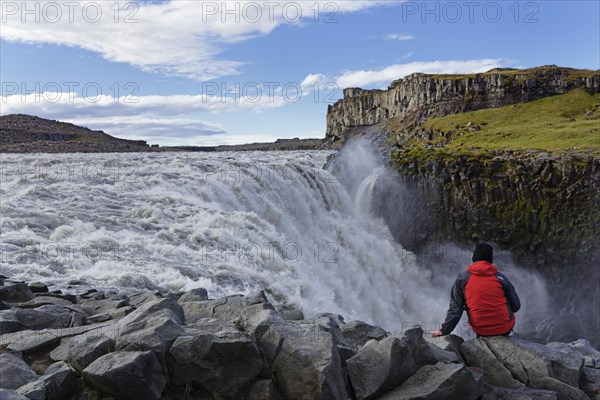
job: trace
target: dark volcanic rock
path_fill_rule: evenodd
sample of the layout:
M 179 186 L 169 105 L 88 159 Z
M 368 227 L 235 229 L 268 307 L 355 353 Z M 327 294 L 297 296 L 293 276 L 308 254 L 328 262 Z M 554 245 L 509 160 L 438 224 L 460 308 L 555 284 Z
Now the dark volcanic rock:
M 32 292 L 35 293 L 44 293 L 48 292 L 48 288 L 47 285 L 41 282 L 33 282 L 28 285 Z
M 517 389 L 526 386 L 521 382 L 514 378 L 510 371 L 503 366 L 502 362 L 498 361 L 483 339 L 475 339 L 462 343 L 461 350 L 468 364 L 468 365 L 478 367 L 484 371 L 485 382 L 493 386 Z
M 0 300 L 6 302 L 10 303 L 14 303 L 25 302 L 31 300 L 35 297 L 33 293 L 26 284 L 21 283 L 18 283 L 7 286 L 0 287 Z
M 0 388 L 7 389 L 16 389 L 30 382 L 37 380 L 38 376 L 22 358 L 20 353 L 0 353 Z
M 31 399 L 50 400 L 62 400 L 70 397 L 74 389 L 72 385 L 77 376 L 67 363 L 63 362 L 58 362 L 51 365 L 47 370 L 44 375 L 37 380 L 20 387 L 17 392 Z
M 474 400 L 478 399 L 483 393 L 482 388 L 477 383 L 472 373 L 464 365 L 439 363 L 435 365 L 426 365 L 422 367 L 412 376 L 405 381 L 401 386 L 379 398 L 379 400 L 426 400 L 449 399 Z
M 123 326 L 116 341 L 116 348 L 119 350 L 150 350 L 154 352 L 164 369 L 166 370 L 166 357 L 168 350 L 177 338 L 185 334 L 185 330 L 181 327 L 181 320 L 169 309 L 163 309 L 149 315 L 143 320 L 131 322 Z
M 120 399 L 127 400 L 137 400 L 141 399 L 154 400 L 159 400 L 167 382 L 158 359 L 152 351 L 140 352 L 123 352 L 119 351 L 105 355 L 96 360 L 83 371 L 83 378 L 97 389 Z
M 185 293 L 180 297 L 178 301 L 180 304 L 188 302 L 197 301 L 207 301 L 208 299 L 208 293 L 206 289 L 200 288 L 196 288 L 198 289 L 193 289 Z
M 517 389 L 511 389 L 494 387 L 490 387 L 487 393 L 482 396 L 480 400 L 557 400 L 557 396 L 555 391 L 525 388 Z
M 423 338 L 423 331 L 419 328 L 413 328 L 403 333 L 399 333 L 388 337 L 378 342 L 374 340 L 367 342 L 356 355 L 347 361 L 350 378 L 358 400 L 373 399 L 403 383 L 423 365 L 428 364 L 434 364 L 438 361 L 434 357 L 427 343 Z
M 211 334 L 205 334 L 179 337 L 170 348 L 168 358 L 169 371 L 175 385 L 186 385 L 192 383 L 199 385 L 220 398 L 233 400 L 243 398 L 247 393 L 251 383 L 259 374 L 263 366 L 263 362 L 257 347 L 247 334 L 230 330 Z
M 68 340 L 68 351 L 66 359 L 70 365 L 80 373 L 98 358 L 110 352 L 115 350 L 115 342 L 113 338 L 102 335 L 79 335 L 83 338 L 76 337 L 72 340 Z
M 226 400 L 316 400 L 410 399 L 513 400 L 539 399 L 576 400 L 597 399 L 600 395 L 600 353 L 585 340 L 544 345 L 506 337 L 487 337 L 464 342 L 454 335 L 425 339 L 419 327 L 389 336 L 383 329 L 357 321 L 345 324 L 343 316 L 325 313 L 303 320 L 286 320 L 286 310 L 277 311 L 262 292 L 246 296 L 231 296 L 215 300 L 199 300 L 206 297 L 204 291 L 192 292 L 179 304 L 183 296 L 145 292 L 89 292 L 73 297 L 94 311 L 98 307 L 112 310 L 115 320 L 94 323 L 95 318 L 85 319 L 79 304 L 63 305 L 45 305 L 34 308 L 19 308 L 16 302 L 11 309 L 0 312 L 0 328 L 19 331 L 0 335 L 0 399 L 63 400 L 155 399 Z M 30 330 L 55 324 L 66 328 Z M 117 317 L 115 310 L 129 309 Z M 121 300 L 128 304 L 115 308 Z M 74 326 L 77 322 L 91 325 Z
M 351 321 L 350 323 L 344 324 L 340 327 L 344 336 L 358 348 L 360 348 L 365 345 L 368 341 L 373 339 L 379 341 L 387 337 L 388 335 L 386 331 L 379 327 L 373 326 L 361 321 Z
M 555 379 L 577 388 L 582 372 L 584 360 L 581 354 L 568 346 L 561 349 L 533 343 L 529 343 L 506 337 L 492 337 L 483 339 L 492 352 L 514 376 L 522 382 L 529 385 L 537 379 L 548 378 Z
M 261 379 L 263 380 L 257 380 L 252 387 L 248 395 L 245 400 L 282 400 L 282 398 L 277 391 L 271 380 Z
M 0 387 L 0 399 L 5 400 L 31 400 L 13 390 L 1 389 Z
M 349 397 L 346 391 L 342 368 L 342 362 L 337 345 L 336 335 L 333 328 L 314 321 L 299 321 L 291 322 L 278 315 L 270 304 L 258 302 L 243 309 L 240 323 L 246 331 L 251 332 L 257 343 L 260 350 L 270 367 L 274 382 L 280 394 L 285 398 L 301 400 L 321 399 L 332 400 L 345 400 Z

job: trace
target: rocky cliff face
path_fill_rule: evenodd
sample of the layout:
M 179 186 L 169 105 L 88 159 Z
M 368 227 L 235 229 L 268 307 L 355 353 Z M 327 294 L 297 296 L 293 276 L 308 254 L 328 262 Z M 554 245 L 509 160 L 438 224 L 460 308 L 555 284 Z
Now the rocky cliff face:
M 417 73 L 395 81 L 385 90 L 366 90 L 355 88 L 344 89 L 344 98 L 329 107 L 327 117 L 327 138 L 333 141 L 344 138 L 349 128 L 374 125 L 395 118 L 407 119 L 420 122 L 424 119 L 486 108 L 494 108 L 511 104 L 531 101 L 554 95 L 566 93 L 572 89 L 582 87 L 594 93 L 600 91 L 600 76 L 597 71 L 587 71 L 550 66 L 524 70 L 509 70 L 497 69 L 482 74 L 466 75 L 426 75 Z
M 441 152 L 408 149 L 395 152 L 393 162 L 406 193 L 411 197 L 409 204 L 420 204 L 427 213 L 408 213 L 404 219 L 411 226 L 420 227 L 425 237 L 472 239 L 488 240 L 509 248 L 522 257 L 522 261 L 536 266 L 575 258 L 581 254 L 600 253 L 600 249 L 594 233 L 600 225 L 600 217 L 597 212 L 597 206 L 600 202 L 600 156 L 584 154 L 556 154 L 534 151 L 499 151 L 457 155 Z M 412 242 L 419 241 L 412 235 Z

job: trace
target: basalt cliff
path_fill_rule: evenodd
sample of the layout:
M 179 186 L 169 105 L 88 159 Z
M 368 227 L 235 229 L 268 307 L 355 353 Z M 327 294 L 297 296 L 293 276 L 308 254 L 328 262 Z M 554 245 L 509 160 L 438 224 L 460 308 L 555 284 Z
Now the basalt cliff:
M 511 104 L 527 102 L 550 96 L 566 93 L 575 88 L 584 88 L 596 94 L 600 89 L 600 76 L 598 71 L 581 70 L 550 66 L 524 70 L 508 69 L 495 69 L 482 74 L 459 75 L 431 75 L 418 73 L 393 81 L 387 90 L 365 90 L 358 88 L 344 88 L 344 97 L 328 108 L 326 137 L 333 141 L 345 138 L 352 128 L 370 126 L 386 122 L 394 118 L 418 122 L 430 118 L 488 108 L 502 107 Z

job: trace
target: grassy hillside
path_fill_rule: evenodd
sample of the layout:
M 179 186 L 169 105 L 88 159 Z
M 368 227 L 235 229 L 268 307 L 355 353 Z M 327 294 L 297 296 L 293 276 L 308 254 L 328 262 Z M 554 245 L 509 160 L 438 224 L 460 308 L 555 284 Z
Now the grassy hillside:
M 565 94 L 527 103 L 511 105 L 495 109 L 487 109 L 427 120 L 420 127 L 421 131 L 433 131 L 432 139 L 418 141 L 422 143 L 454 150 L 481 149 L 488 150 L 510 149 L 515 150 L 534 149 L 552 151 L 567 149 L 571 151 L 600 151 L 600 94 L 593 95 L 582 89 L 577 89 Z

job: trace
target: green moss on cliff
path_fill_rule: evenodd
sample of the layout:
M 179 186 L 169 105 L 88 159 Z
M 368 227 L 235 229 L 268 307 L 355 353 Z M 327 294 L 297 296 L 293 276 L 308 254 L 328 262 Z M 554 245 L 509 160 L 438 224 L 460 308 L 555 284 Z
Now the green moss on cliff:
M 435 131 L 437 136 L 443 135 L 449 139 L 445 146 L 449 149 L 463 149 L 476 147 L 493 150 L 504 149 L 522 150 L 526 149 L 551 150 L 570 149 L 577 151 L 600 151 L 600 94 L 593 95 L 582 89 L 577 89 L 565 94 L 527 103 L 511 105 L 495 109 L 487 109 L 427 120 L 421 125 L 421 129 Z

